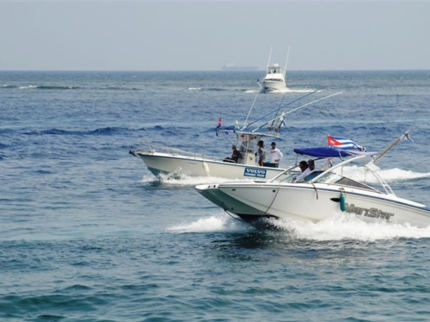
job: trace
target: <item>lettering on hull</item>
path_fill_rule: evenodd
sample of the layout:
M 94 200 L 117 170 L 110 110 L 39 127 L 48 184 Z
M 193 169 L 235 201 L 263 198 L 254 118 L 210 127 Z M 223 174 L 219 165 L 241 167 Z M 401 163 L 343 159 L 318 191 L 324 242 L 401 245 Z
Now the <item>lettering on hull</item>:
M 353 204 L 350 204 L 346 203 L 346 210 L 344 210 L 348 213 L 374 218 L 378 218 L 385 219 L 389 222 L 390 218 L 394 216 L 394 214 L 392 213 L 385 212 L 379 209 L 375 208 L 366 208 L 358 207 Z
M 262 178 L 266 178 L 266 171 L 265 169 L 251 168 L 245 168 L 244 172 L 244 176 L 249 177 L 255 177 Z

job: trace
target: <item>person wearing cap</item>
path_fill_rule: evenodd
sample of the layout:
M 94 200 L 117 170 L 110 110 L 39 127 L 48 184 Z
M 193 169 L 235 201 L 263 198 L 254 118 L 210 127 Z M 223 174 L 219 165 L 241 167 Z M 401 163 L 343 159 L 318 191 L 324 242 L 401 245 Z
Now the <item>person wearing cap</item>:
M 274 167 L 278 168 L 279 167 L 279 163 L 283 157 L 283 153 L 276 147 L 276 143 L 274 142 L 271 143 L 270 158 L 270 162 L 266 163 L 265 165 L 270 167 Z

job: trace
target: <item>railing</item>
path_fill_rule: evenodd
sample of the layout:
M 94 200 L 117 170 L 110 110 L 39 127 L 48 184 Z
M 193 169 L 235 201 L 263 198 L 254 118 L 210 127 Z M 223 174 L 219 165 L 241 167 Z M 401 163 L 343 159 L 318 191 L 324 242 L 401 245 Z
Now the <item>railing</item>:
M 213 156 L 208 156 L 204 154 L 200 153 L 195 153 L 176 148 L 164 146 L 159 145 L 149 144 L 149 151 L 152 152 L 158 152 L 170 154 L 174 156 L 181 155 L 188 157 L 201 158 L 205 159 L 206 160 L 220 160 L 220 158 L 217 158 Z

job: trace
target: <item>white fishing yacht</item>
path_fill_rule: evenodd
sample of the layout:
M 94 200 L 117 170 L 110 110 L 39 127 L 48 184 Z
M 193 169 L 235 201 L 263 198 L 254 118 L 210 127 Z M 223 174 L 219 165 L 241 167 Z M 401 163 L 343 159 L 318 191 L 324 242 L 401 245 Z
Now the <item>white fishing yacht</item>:
M 324 147 L 322 148 L 295 149 L 296 154 L 308 156 L 316 160 L 325 160 L 326 164 L 314 171 L 302 180 L 296 180 L 300 173 L 295 166 L 285 170 L 282 174 L 270 180 L 259 180 L 244 182 L 229 182 L 218 184 L 203 184 L 196 187 L 197 191 L 209 200 L 229 213 L 237 216 L 246 221 L 253 221 L 265 217 L 296 221 L 306 221 L 317 222 L 332 216 L 337 212 L 358 216 L 367 222 L 383 221 L 400 224 L 408 224 L 418 227 L 426 227 L 430 225 L 430 209 L 423 204 L 398 197 L 379 173 L 379 168 L 375 163 L 385 154 L 387 150 L 380 154 L 349 150 L 340 150 L 335 147 Z M 369 162 L 364 163 L 363 180 L 356 180 L 344 175 L 344 167 L 358 161 L 362 162 L 369 157 Z M 333 159 L 341 160 L 337 165 L 331 166 Z M 371 176 L 376 180 L 370 181 Z
M 265 77 L 259 82 L 261 91 L 264 92 L 271 92 L 276 91 L 281 92 L 285 90 L 286 88 L 285 75 L 283 70 L 282 67 L 277 64 L 274 64 L 267 66 L 267 72 Z
M 258 82 L 260 86 L 260 91 L 264 93 L 273 92 L 283 92 L 287 89 L 285 81 L 288 59 L 289 48 L 288 50 L 287 57 L 285 65 L 285 68 L 276 63 L 271 63 L 272 48 L 271 48 L 265 76 L 262 80 Z

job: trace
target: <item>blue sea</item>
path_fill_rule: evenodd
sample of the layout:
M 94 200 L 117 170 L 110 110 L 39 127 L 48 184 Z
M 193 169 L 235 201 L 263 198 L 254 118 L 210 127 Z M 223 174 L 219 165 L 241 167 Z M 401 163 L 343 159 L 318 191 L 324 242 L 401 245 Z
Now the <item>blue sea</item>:
M 288 111 L 285 126 L 276 142 L 284 154 L 283 164 L 295 162 L 294 147 L 325 146 L 327 134 L 346 137 L 373 151 L 381 151 L 410 128 L 413 142 L 402 141 L 379 161 L 384 175 L 398 196 L 430 205 L 430 168 L 428 146 L 430 135 L 430 71 L 292 71 L 287 74 L 287 93 L 258 94 L 256 80 L 264 76 L 264 71 L 241 72 L 23 72 L 1 71 L 0 80 L 0 321 L 430 321 L 430 229 L 384 223 L 370 224 L 337 213 L 321 223 L 278 222 L 275 229 L 257 228 L 236 220 L 198 194 L 193 186 L 220 178 L 186 178 L 179 180 L 157 180 L 140 159 L 129 154 L 129 150 L 147 149 L 150 144 L 170 147 L 222 158 L 230 154 L 231 137 L 214 133 L 220 116 L 225 128 L 233 128 L 236 120 L 242 125 L 249 111 L 251 122 L 274 110 Z M 339 92 L 328 99 L 320 99 Z

